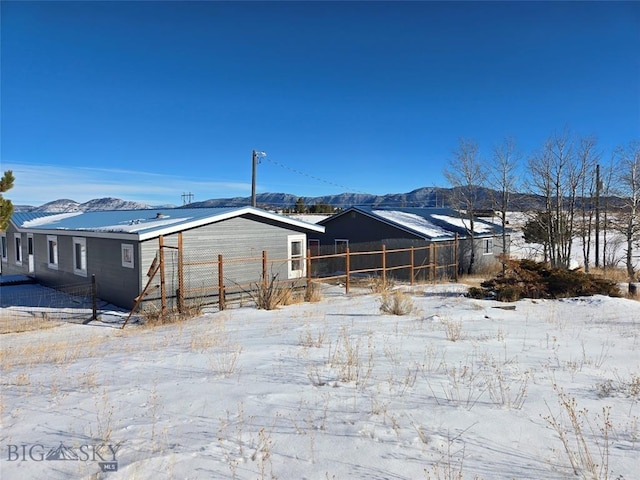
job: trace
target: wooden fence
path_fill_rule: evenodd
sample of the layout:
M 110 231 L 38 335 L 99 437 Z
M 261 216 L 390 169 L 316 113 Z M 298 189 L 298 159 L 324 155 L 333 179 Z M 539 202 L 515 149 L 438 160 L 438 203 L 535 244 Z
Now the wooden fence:
M 383 244 L 379 250 L 353 251 L 347 249 L 343 252 L 330 254 L 312 254 L 311 250 L 306 251 L 304 275 L 294 279 L 281 280 L 273 272 L 287 263 L 303 260 L 289 258 L 269 258 L 267 251 L 263 251 L 259 256 L 236 258 L 227 258 L 222 254 L 204 256 L 186 253 L 182 241 L 182 235 L 178 234 L 177 246 L 165 245 L 162 235 L 159 239 L 158 253 L 147 274 L 148 280 L 142 292 L 137 298 L 132 312 L 137 311 L 144 302 L 158 302 L 163 313 L 169 310 L 181 312 L 189 307 L 190 303 L 197 300 L 200 304 L 216 304 L 220 310 L 224 310 L 229 297 L 256 292 L 262 283 L 263 288 L 274 282 L 308 289 L 312 282 L 339 282 L 344 284 L 345 292 L 349 293 L 354 280 L 365 277 L 377 277 L 384 283 L 393 278 L 403 277 L 411 286 L 418 281 L 435 281 L 439 279 L 458 280 L 458 240 L 417 247 L 387 249 Z M 247 278 L 234 278 L 233 274 L 227 275 L 238 265 L 252 265 L 257 273 L 251 280 Z M 439 251 L 447 249 L 449 261 L 439 262 Z M 173 252 L 170 261 L 167 252 Z

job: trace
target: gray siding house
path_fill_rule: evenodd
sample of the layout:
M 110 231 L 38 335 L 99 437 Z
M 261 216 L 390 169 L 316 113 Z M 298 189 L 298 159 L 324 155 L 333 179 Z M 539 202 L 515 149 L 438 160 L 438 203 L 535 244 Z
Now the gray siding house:
M 268 258 L 285 260 L 272 267 L 272 273 L 282 280 L 305 277 L 307 234 L 318 235 L 324 231 L 324 227 L 282 216 L 253 207 L 235 208 L 211 208 L 78 212 L 57 214 L 43 213 L 14 213 L 6 232 L 0 234 L 3 275 L 22 274 L 31 276 L 44 285 L 55 287 L 89 282 L 91 276 L 95 275 L 99 298 L 123 308 L 131 308 L 147 282 L 147 274 L 158 252 L 160 235 L 168 247 L 177 246 L 180 231 L 186 260 L 211 260 L 222 254 L 227 258 L 256 257 L 267 251 Z M 240 262 L 224 272 L 237 283 L 258 281 L 262 272 L 259 261 L 256 266 Z M 175 278 L 169 276 L 167 291 L 173 291 L 177 286 Z M 186 281 L 203 282 L 199 275 L 188 276 Z M 167 262 L 175 262 L 175 253 L 168 257 Z M 210 277 L 216 277 L 211 269 L 206 273 Z
M 319 248 L 322 253 L 338 253 L 348 247 L 350 251 L 365 251 L 379 250 L 383 244 L 386 249 L 396 249 L 434 245 L 438 259 L 429 258 L 428 253 L 423 250 L 422 257 L 414 259 L 416 263 L 428 263 L 434 260 L 439 264 L 456 262 L 451 246 L 457 235 L 459 243 L 458 252 L 458 271 L 465 271 L 469 263 L 471 248 L 469 233 L 465 227 L 468 221 L 455 210 L 446 208 L 387 208 L 351 207 L 317 223 L 325 227 L 325 233 L 316 237 L 310 237 L 311 244 L 319 244 Z M 502 227 L 483 219 L 478 218 L 474 220 L 475 254 L 475 263 L 477 270 L 495 265 L 502 250 Z M 406 264 L 406 259 L 397 258 L 395 263 Z

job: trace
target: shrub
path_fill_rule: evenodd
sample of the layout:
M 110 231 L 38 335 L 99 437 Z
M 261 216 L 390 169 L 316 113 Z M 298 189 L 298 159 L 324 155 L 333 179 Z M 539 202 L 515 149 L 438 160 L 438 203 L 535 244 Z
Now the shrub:
M 292 285 L 281 285 L 277 280 L 278 275 L 276 274 L 271 277 L 269 281 L 265 281 L 255 284 L 255 292 L 250 293 L 258 309 L 273 310 L 283 305 L 288 305 L 293 303 L 294 298 Z
M 598 294 L 613 296 L 622 296 L 615 282 L 604 278 L 598 277 L 576 270 L 565 270 L 557 268 L 551 268 L 547 264 L 524 259 L 526 260 L 508 260 L 506 272 L 482 283 L 480 288 L 469 289 L 468 295 L 473 298 L 493 298 L 499 301 L 515 301 L 521 298 L 563 298 L 577 296 L 586 296 Z
M 413 309 L 413 303 L 410 296 L 406 293 L 399 290 L 395 290 L 390 293 L 383 293 L 381 297 L 381 304 L 380 309 L 382 313 L 402 316 L 410 313 Z

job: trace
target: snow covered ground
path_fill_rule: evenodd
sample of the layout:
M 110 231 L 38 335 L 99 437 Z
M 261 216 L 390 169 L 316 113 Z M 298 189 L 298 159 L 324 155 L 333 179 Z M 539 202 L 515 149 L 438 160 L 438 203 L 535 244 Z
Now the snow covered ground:
M 638 479 L 640 445 L 640 301 L 600 296 L 562 300 L 522 300 L 503 310 L 504 304 L 464 298 L 464 285 L 447 284 L 416 287 L 409 293 L 414 312 L 400 317 L 380 313 L 380 296 L 363 290 L 347 296 L 339 287 L 324 287 L 322 302 L 297 304 L 269 312 L 247 307 L 209 313 L 185 322 L 152 328 L 136 325 L 119 328 L 124 312 L 103 312 L 103 322 L 47 324 L 52 328 L 0 335 L 2 374 L 0 476 L 3 480 L 89 478 L 128 479 L 454 479 L 574 479 L 574 468 L 586 478 Z M 28 306 L 0 308 L 0 319 L 10 319 Z

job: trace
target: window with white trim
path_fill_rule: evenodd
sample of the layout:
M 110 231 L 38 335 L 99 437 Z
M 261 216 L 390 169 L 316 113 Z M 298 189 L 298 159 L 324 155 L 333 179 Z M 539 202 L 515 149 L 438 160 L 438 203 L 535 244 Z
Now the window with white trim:
M 134 249 L 132 244 L 121 244 L 121 248 L 122 266 L 128 268 L 134 268 Z
M 483 255 L 489 255 L 493 254 L 493 239 L 491 238 L 486 238 L 484 239 L 483 240 Z
M 22 244 L 21 242 L 22 238 L 20 233 L 16 233 L 14 234 L 15 256 L 15 262 L 18 266 L 22 264 Z
M 87 259 L 86 242 L 86 238 L 77 237 L 73 237 L 73 256 L 74 274 L 86 277 L 87 275 Z
M 8 258 L 7 257 L 7 243 L 6 234 L 3 233 L 0 237 L 1 253 L 1 257 L 3 262 L 7 262 Z
M 48 262 L 48 267 L 52 269 L 58 269 L 58 247 L 57 236 L 51 235 L 47 235 L 47 240 Z
M 349 240 L 347 239 L 335 239 L 335 252 L 336 254 L 345 253 L 349 247 Z
M 288 238 L 288 279 L 297 278 L 302 278 L 305 274 L 305 253 L 304 248 L 306 240 L 306 235 L 290 235 Z

